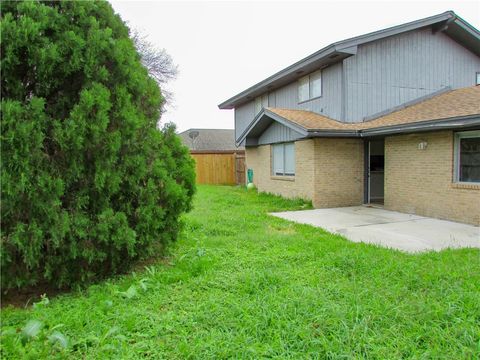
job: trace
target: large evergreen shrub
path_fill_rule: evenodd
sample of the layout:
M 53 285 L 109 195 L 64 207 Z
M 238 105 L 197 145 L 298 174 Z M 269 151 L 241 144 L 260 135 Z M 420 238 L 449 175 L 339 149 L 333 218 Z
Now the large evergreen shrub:
M 6 288 L 46 281 L 59 287 L 85 282 L 96 277 L 125 270 L 133 260 L 163 249 L 178 234 L 180 213 L 189 210 L 194 189 L 194 175 L 193 162 L 175 134 L 173 125 L 160 130 L 156 127 L 162 99 L 158 86 L 147 74 L 129 37 L 128 29 L 107 2 L 2 2 L 1 37 L 1 108 L 2 112 L 1 135 L 1 246 L 2 286 Z

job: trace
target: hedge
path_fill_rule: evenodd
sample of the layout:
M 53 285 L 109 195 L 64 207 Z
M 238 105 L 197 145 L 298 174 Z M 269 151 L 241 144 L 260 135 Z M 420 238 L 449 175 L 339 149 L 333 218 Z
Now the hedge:
M 194 162 L 175 134 L 175 126 L 168 124 L 159 130 L 157 126 L 163 98 L 156 82 L 149 77 L 129 36 L 129 30 L 107 2 L 13 2 L 2 2 L 1 39 L 1 104 L 2 112 L 1 135 L 1 260 L 3 289 L 46 282 L 58 287 L 70 287 L 75 284 L 82 284 L 103 276 L 124 271 L 137 259 L 162 252 L 168 244 L 176 239 L 180 226 L 180 215 L 190 209 L 195 187 Z

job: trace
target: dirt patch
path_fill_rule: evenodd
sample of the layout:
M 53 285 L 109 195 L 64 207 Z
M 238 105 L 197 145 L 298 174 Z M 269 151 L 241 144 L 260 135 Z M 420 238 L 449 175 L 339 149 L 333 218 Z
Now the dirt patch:
M 39 284 L 20 289 L 11 289 L 1 292 L 0 307 L 3 308 L 8 306 L 19 307 L 27 307 L 32 306 L 32 304 L 41 300 L 41 296 L 45 294 L 50 300 L 57 296 L 71 292 L 73 290 L 68 288 L 59 289 L 55 288 L 50 285 L 43 283 L 44 284 Z M 133 264 L 129 270 L 116 275 L 112 275 L 110 279 L 115 278 L 115 276 L 127 275 L 132 272 L 140 272 L 144 271 L 146 266 L 162 264 L 164 266 L 172 266 L 172 257 L 149 257 L 151 258 L 142 259 Z M 91 283 L 92 285 L 100 282 L 106 279 L 99 279 L 98 281 Z
M 26 288 L 18 289 L 10 289 L 1 293 L 1 309 L 8 306 L 19 307 L 27 307 L 32 306 L 32 304 L 41 300 L 41 297 L 44 293 L 50 299 L 62 294 L 66 293 L 70 291 L 69 289 L 56 289 L 51 286 L 47 284 L 39 284 L 34 286 L 30 286 Z
M 284 224 L 280 225 L 268 225 L 268 231 L 272 233 L 276 233 L 280 234 L 291 235 L 296 233 L 296 231 L 293 224 L 283 225 Z

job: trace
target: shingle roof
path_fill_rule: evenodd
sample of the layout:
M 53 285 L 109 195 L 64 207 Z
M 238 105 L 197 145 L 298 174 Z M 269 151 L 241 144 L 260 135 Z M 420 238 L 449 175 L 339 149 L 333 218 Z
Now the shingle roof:
M 270 108 L 270 107 L 266 109 L 272 112 L 281 117 L 302 127 L 307 130 L 316 130 L 321 129 L 330 130 L 334 130 L 351 129 L 350 124 L 346 124 L 330 118 L 310 111 L 279 108 Z
M 234 129 L 189 129 L 179 134 L 179 135 L 182 140 L 183 144 L 187 146 L 190 150 L 203 151 L 232 151 L 243 150 L 243 147 L 237 147 L 235 143 Z
M 307 130 L 356 130 L 371 129 L 379 127 L 399 125 L 426 121 L 439 120 L 476 115 L 480 115 L 480 86 L 473 86 L 449 91 L 420 102 L 378 117 L 371 120 L 359 123 L 349 124 L 340 122 L 319 114 L 308 111 L 287 109 L 271 108 L 266 109 L 272 112 L 283 118 L 300 126 Z
M 445 119 L 473 115 L 480 115 L 480 86 L 469 87 L 453 90 L 436 96 L 416 104 L 404 108 L 363 123 L 359 126 L 363 129 L 386 126 L 411 123 L 425 121 Z

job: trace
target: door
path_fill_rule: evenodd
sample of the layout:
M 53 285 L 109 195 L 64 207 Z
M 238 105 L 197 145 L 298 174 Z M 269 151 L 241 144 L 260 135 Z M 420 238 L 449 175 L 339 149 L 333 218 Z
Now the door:
M 385 162 L 384 139 L 380 139 L 376 140 L 368 140 L 366 161 L 367 163 L 367 184 L 366 195 L 367 203 L 372 204 L 378 204 L 383 205 L 384 201 L 384 168 Z

